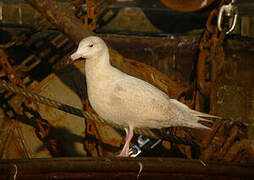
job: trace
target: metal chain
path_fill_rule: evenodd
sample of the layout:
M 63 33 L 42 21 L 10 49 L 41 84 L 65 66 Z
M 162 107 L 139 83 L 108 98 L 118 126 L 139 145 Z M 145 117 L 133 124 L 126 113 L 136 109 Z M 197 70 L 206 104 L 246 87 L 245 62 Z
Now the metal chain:
M 218 74 L 220 73 L 223 67 L 224 61 L 224 52 L 222 44 L 226 33 L 224 28 L 222 31 L 218 31 L 217 24 L 212 23 L 214 22 L 212 21 L 218 17 L 219 9 L 215 9 L 211 11 L 206 23 L 206 28 L 204 34 L 202 35 L 199 47 L 200 50 L 197 65 L 197 90 L 195 98 L 195 109 L 199 111 L 203 109 L 202 105 L 202 101 L 201 101 L 203 97 L 210 97 L 210 113 L 216 113 L 215 102 L 215 88 Z M 210 64 L 210 70 L 207 69 L 205 65 Z M 220 7 L 226 2 L 222 1 Z M 206 79 L 208 74 L 210 80 Z

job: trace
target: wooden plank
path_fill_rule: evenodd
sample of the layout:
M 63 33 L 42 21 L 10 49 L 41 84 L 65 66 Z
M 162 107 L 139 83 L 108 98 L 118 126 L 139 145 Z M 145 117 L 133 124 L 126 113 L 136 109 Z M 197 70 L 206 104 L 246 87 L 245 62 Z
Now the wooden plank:
M 0 163 L 0 177 L 1 179 L 16 175 L 17 179 L 46 179 L 71 179 L 132 179 L 136 179 L 139 173 L 140 179 L 154 178 L 159 179 L 202 179 L 228 179 L 232 180 L 245 179 L 254 179 L 254 164 L 244 164 L 213 162 L 212 161 L 202 162 L 198 160 L 191 160 L 171 158 L 58 158 L 56 159 L 9 160 L 2 160 Z

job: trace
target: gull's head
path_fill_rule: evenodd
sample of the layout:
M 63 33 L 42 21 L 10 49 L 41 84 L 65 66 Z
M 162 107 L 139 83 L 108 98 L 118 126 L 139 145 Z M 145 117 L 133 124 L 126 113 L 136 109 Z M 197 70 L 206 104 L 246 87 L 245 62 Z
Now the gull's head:
M 97 57 L 103 54 L 104 51 L 107 51 L 107 47 L 104 41 L 100 38 L 96 36 L 89 36 L 91 37 L 84 38 L 84 39 L 80 41 L 77 51 L 71 55 L 72 62 L 80 58 L 90 59 L 94 57 L 96 58 Z

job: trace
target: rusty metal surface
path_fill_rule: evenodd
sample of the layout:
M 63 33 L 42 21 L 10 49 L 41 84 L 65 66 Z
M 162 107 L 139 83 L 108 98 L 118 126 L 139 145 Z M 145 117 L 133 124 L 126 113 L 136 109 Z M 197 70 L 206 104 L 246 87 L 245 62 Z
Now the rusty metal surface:
M 161 2 L 169 8 L 178 11 L 187 12 L 191 12 L 200 10 L 206 8 L 214 2 L 218 0 L 179 0 L 160 0 Z
M 24 136 L 20 126 L 19 125 L 16 121 L 15 119 L 11 119 L 6 117 L 1 117 L 4 121 L 1 123 L 0 140 L 1 145 L 0 150 L 0 158 L 3 159 L 15 158 L 16 159 L 26 158 L 28 159 L 32 157 L 32 153 L 25 142 L 24 141 Z
M 126 58 L 135 59 L 153 67 L 164 73 L 168 76 L 173 80 L 180 83 L 184 83 L 188 82 L 191 73 L 194 60 L 194 54 L 198 52 L 198 44 L 199 36 L 172 36 L 168 38 L 145 38 L 133 37 L 125 38 L 118 36 L 111 35 L 103 37 L 106 41 L 106 42 L 120 53 Z
M 105 179 L 149 179 L 153 178 L 160 179 L 184 179 L 228 179 L 232 180 L 249 179 L 254 179 L 253 164 L 235 163 L 221 163 L 209 161 L 189 160 L 169 158 L 78 158 L 59 158 L 57 159 L 45 159 L 23 160 L 5 160 L 0 162 L 0 178 L 3 179 L 9 178 L 26 179 L 45 179 L 46 176 L 49 179 Z
M 41 157 L 60 156 L 65 156 L 65 153 L 69 152 L 61 152 L 61 148 L 59 148 L 59 135 L 56 135 L 55 131 L 62 132 L 54 126 L 50 122 L 46 120 L 41 116 L 39 112 L 40 106 L 34 101 L 32 105 L 27 98 L 23 105 L 23 100 L 15 98 L 14 103 L 15 104 L 11 103 L 12 106 L 14 106 L 14 116 L 17 121 L 13 121 L 20 127 L 19 132 L 22 132 L 22 137 L 21 142 L 25 142 L 27 145 L 27 149 L 30 149 L 31 151 L 29 158 L 34 157 Z M 33 83 L 31 78 L 26 74 L 26 77 L 22 77 L 24 81 L 19 76 L 15 70 L 18 70 L 22 71 L 22 74 L 27 73 L 41 63 L 41 57 L 49 55 L 46 53 L 37 55 L 33 54 L 29 55 L 28 58 L 24 59 L 21 64 L 15 67 L 15 69 L 12 66 L 8 61 L 8 57 L 2 49 L 1 52 L 1 64 L 5 73 L 9 79 L 14 85 L 18 85 L 26 89 L 25 83 L 29 84 Z M 65 46 L 66 41 L 59 41 L 56 43 L 58 37 L 57 35 L 55 42 L 53 38 L 52 42 L 59 50 L 64 44 Z M 33 43 L 38 49 L 44 43 L 39 43 L 39 45 Z M 24 117 L 23 118 L 15 116 L 15 112 Z M 31 47 L 31 44 L 29 44 L 29 41 L 26 41 L 25 45 Z M 28 62 L 33 59 L 36 59 L 31 63 Z M 34 138 L 33 143 L 28 142 Z M 9 117 L 7 113 L 6 115 L 7 119 Z M 18 130 L 15 128 L 14 132 Z M 6 157 L 9 158 L 8 154 Z M 33 121 L 35 122 L 28 122 Z
M 218 77 L 221 73 L 225 64 L 225 53 L 222 44 L 224 40 L 225 35 L 225 31 L 219 32 L 216 25 L 212 24 L 212 20 L 217 17 L 218 10 L 212 10 L 208 18 L 205 31 L 201 39 L 199 48 L 200 50 L 197 65 L 197 88 L 195 92 L 195 109 L 203 111 L 206 110 L 213 114 L 217 114 L 218 107 L 217 103 L 219 79 Z M 245 142 L 245 140 L 247 133 L 243 133 L 247 127 L 243 124 L 246 120 L 245 116 L 241 116 L 236 119 L 224 119 L 215 121 L 212 127 L 212 131 L 205 136 L 202 141 L 201 146 L 203 150 L 200 158 L 205 160 L 210 159 L 221 159 L 228 160 L 229 158 L 234 159 L 238 159 L 238 153 L 242 152 L 250 159 L 254 158 L 253 150 L 249 151 L 248 149 L 252 149 L 251 146 L 251 141 Z M 207 110 L 205 105 L 205 99 L 208 99 L 209 105 Z M 244 145 L 237 145 L 240 141 L 244 141 L 246 144 Z M 230 131 L 229 135 L 226 135 L 226 131 Z M 234 150 L 229 147 L 231 146 L 235 146 Z M 223 0 L 221 3 L 224 4 Z
M 49 120 L 53 127 L 50 138 L 55 141 L 58 145 L 59 150 L 63 152 L 59 156 L 85 156 L 86 152 L 84 151 L 83 144 L 85 124 L 83 118 L 78 117 L 70 114 L 64 113 L 58 110 L 44 105 L 40 105 L 40 109 L 39 112 L 43 119 Z M 73 93 L 73 89 L 80 88 L 78 92 L 82 92 L 84 86 L 80 87 L 74 86 L 77 81 L 83 82 L 83 76 L 79 75 L 80 71 L 76 74 L 70 70 L 70 71 L 57 76 L 53 74 L 50 75 L 41 82 L 39 86 L 34 89 L 38 94 L 43 95 L 47 97 L 50 97 L 61 102 L 74 106 L 74 107 L 83 108 L 83 106 L 80 100 L 79 94 Z M 63 82 L 69 82 L 68 86 Z M 75 81 L 76 82 L 72 83 L 75 76 Z
M 6 143 L 3 143 L 1 157 L 3 158 L 16 157 L 20 157 L 31 158 L 32 154 L 29 148 L 24 140 L 24 134 L 22 130 L 22 128 L 18 122 L 11 118 L 15 113 L 15 110 L 11 110 L 14 114 L 12 115 L 11 115 L 6 112 L 3 113 L 3 124 L 10 123 L 10 129 L 6 130 L 1 133 L 1 137 L 3 135 L 5 140 L 2 140 Z M 13 85 L 18 85 L 22 87 L 22 88 L 26 88 L 25 84 L 20 77 L 13 68 L 11 64 L 9 63 L 7 54 L 5 53 L 3 49 L 0 49 L 0 64 L 2 67 L 5 74 Z M 17 113 L 22 114 L 23 108 L 21 107 L 22 105 L 23 99 L 17 98 L 15 103 L 16 107 L 15 108 Z M 28 99 L 25 99 L 24 104 L 24 106 L 28 107 L 30 103 Z M 38 109 L 38 104 L 36 103 L 35 102 L 34 106 L 37 111 Z M 16 148 L 10 143 L 12 143 L 15 142 L 16 146 Z M 7 104 L 4 104 L 8 106 L 8 102 L 4 102 Z M 8 139 L 11 139 L 7 145 Z M 9 149 L 11 149 L 11 151 L 5 151 Z M 3 127 L 3 129 L 9 129 L 4 127 Z M 2 102 L 0 106 L 3 106 Z M 40 119 L 38 119 L 38 122 L 40 122 Z M 16 149 L 13 152 L 12 149 Z M 16 137 L 13 136 L 16 135 Z M 7 142 L 4 141 L 6 140 Z
M 99 17 L 105 10 L 109 8 L 109 7 L 113 2 L 113 0 L 101 0 L 97 1 L 93 0 L 86 0 L 85 2 L 80 0 L 75 0 L 70 2 L 72 4 L 73 4 L 76 10 L 76 13 L 75 13 L 88 28 L 92 31 L 96 29 L 98 25 L 97 22 Z
M 50 120 L 54 119 L 56 122 L 58 118 L 59 119 L 65 119 L 62 114 L 58 117 L 54 112 L 50 112 L 50 109 L 47 107 L 40 106 L 35 102 L 31 105 L 36 109 L 30 107 L 25 104 L 25 108 L 24 106 L 22 112 L 25 115 L 29 114 L 27 119 L 21 119 L 16 117 L 19 124 L 24 135 L 22 140 L 28 144 L 28 147 L 32 152 L 30 157 L 34 157 L 69 156 L 78 156 L 85 155 L 85 152 L 82 147 L 82 136 L 79 136 L 71 132 L 71 128 L 75 128 L 76 131 L 78 126 L 81 128 L 80 135 L 82 135 L 84 127 L 78 123 L 71 123 L 65 126 L 69 128 L 59 127 L 55 122 Z M 56 42 L 59 36 L 51 41 L 58 49 L 65 44 L 60 41 Z M 81 148 L 80 152 L 76 151 L 76 147 L 75 143 L 77 140 L 81 145 L 77 149 Z M 47 93 L 51 94 L 50 93 L 50 87 L 47 87 Z M 65 146 L 62 144 L 70 142 L 69 146 Z M 25 87 L 20 78 L 19 83 Z M 59 95 L 64 92 L 61 88 Z M 66 96 L 72 98 L 71 100 L 76 99 L 68 95 Z M 57 92 L 57 88 L 53 87 L 55 90 L 51 90 Z M 43 94 L 43 88 L 39 91 Z M 27 143 L 32 140 L 33 143 Z M 8 67 L 11 67 L 8 62 Z M 12 75 L 12 80 L 13 80 L 14 75 Z M 47 54 L 42 55 L 46 57 Z M 43 115 L 46 115 L 46 120 L 45 118 Z M 75 120 L 77 118 L 70 118 Z M 35 121 L 34 123 L 28 121 Z M 22 100 L 19 101 L 22 103 Z M 78 118 L 81 119 L 82 123 L 82 118 Z
M 200 103 L 200 99 L 204 97 L 210 97 L 210 110 L 209 110 L 212 114 L 216 113 L 214 102 L 215 98 L 215 92 L 216 86 L 215 86 L 218 74 L 220 73 L 223 66 L 224 60 L 224 51 L 222 45 L 225 36 L 225 32 L 219 32 L 216 25 L 212 25 L 212 20 L 217 17 L 218 10 L 213 10 L 210 14 L 207 21 L 206 25 L 206 29 L 201 39 L 199 47 L 200 50 L 197 65 L 197 88 L 195 105 L 195 109 L 199 111 L 204 111 L 204 105 Z M 209 65 L 207 69 L 207 64 Z

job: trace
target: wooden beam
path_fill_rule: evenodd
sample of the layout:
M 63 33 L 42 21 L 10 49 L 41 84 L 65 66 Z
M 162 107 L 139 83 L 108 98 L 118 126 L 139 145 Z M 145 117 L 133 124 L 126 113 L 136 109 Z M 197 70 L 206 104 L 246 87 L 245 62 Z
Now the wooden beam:
M 151 178 L 160 179 L 202 179 L 206 180 L 219 179 L 227 180 L 254 179 L 254 168 L 253 164 L 237 163 L 226 163 L 210 161 L 203 162 L 198 160 L 191 160 L 172 158 L 118 158 L 63 158 L 41 159 L 37 159 L 27 160 L 23 159 L 17 160 L 1 160 L 0 165 L 0 179 L 24 179 L 28 180 L 33 179 L 94 179 L 153 179 Z
M 70 11 L 70 9 L 66 9 L 65 6 L 62 5 L 54 0 L 26 0 L 26 1 L 48 19 L 51 24 L 55 26 L 58 30 L 65 34 L 68 38 L 72 40 L 78 45 L 79 41 L 88 36 L 90 36 L 94 34 L 85 27 L 85 25 L 80 22 L 78 18 L 75 17 L 73 12 Z

